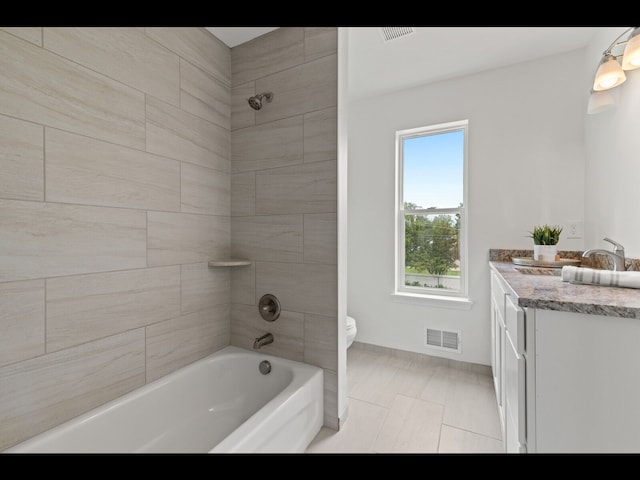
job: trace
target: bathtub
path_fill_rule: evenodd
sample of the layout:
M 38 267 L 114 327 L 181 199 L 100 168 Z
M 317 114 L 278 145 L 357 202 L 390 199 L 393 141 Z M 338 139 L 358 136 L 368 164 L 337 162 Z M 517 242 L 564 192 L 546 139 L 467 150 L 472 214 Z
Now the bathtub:
M 320 430 L 323 422 L 323 372 L 321 368 L 228 345 L 219 351 L 86 413 L 8 449 L 7 453 L 302 453 Z M 258 370 L 263 359 L 271 363 L 271 372 L 265 375 Z

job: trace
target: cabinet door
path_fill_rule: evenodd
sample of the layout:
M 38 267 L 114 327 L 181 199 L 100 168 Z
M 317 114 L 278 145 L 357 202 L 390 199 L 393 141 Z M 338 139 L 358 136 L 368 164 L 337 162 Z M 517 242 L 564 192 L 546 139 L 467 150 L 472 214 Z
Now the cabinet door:
M 498 405 L 501 405 L 500 396 L 500 373 L 502 369 L 501 354 L 501 338 L 503 334 L 503 330 L 500 325 L 500 314 L 493 300 L 491 302 L 491 329 L 492 341 L 491 350 L 492 371 L 494 384 L 498 401 Z
M 507 453 L 520 453 L 526 450 L 526 398 L 525 375 L 525 357 L 518 352 L 508 329 L 505 336 L 505 355 L 504 359 L 505 381 L 504 387 L 505 395 L 504 415 L 506 424 L 505 429 L 505 445 Z
M 504 405 L 505 401 L 504 378 L 505 326 L 504 320 L 505 292 L 501 286 L 496 274 L 492 271 L 491 280 L 491 362 L 494 386 L 503 437 L 505 436 L 505 414 Z

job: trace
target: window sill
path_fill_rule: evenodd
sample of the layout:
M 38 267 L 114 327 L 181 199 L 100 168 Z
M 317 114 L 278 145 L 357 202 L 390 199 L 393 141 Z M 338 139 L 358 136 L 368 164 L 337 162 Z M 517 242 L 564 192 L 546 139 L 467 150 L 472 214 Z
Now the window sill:
M 465 297 L 459 297 L 439 295 L 418 294 L 405 292 L 395 292 L 391 294 L 393 302 L 406 303 L 445 308 L 461 309 L 466 310 L 470 310 L 474 302 Z

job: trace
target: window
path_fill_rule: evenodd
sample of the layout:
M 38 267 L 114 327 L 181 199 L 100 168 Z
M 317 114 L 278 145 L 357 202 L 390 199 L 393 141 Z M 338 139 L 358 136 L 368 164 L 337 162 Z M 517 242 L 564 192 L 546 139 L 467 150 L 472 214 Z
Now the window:
M 421 296 L 438 297 L 465 297 L 467 293 L 466 272 L 466 166 L 468 121 L 450 123 L 396 132 L 397 226 L 396 249 L 397 255 L 396 293 L 417 297 Z

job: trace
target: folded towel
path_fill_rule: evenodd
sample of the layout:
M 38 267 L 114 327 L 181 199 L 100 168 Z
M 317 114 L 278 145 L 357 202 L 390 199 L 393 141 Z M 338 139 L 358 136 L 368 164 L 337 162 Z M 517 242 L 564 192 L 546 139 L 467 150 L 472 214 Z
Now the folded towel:
M 580 267 L 572 266 L 563 266 L 561 274 L 562 281 L 574 283 L 630 288 L 640 288 L 640 271 L 621 271 L 603 270 Z

